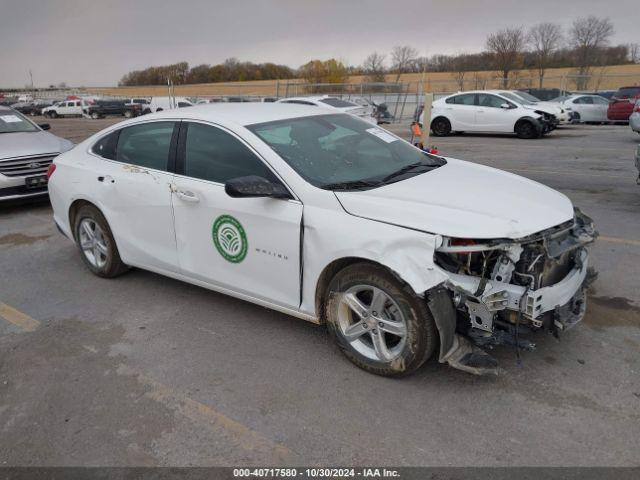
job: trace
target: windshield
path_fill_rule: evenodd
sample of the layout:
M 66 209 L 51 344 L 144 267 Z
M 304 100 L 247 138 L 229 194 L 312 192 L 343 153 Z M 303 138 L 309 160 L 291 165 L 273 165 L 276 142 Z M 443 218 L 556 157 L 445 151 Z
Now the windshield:
M 517 103 L 525 105 L 534 105 L 534 102 L 531 102 L 521 97 L 520 96 L 510 92 L 500 92 L 501 95 Z
M 277 153 L 299 174 L 310 183 L 320 188 L 345 190 L 371 188 L 401 180 L 436 168 L 447 163 L 444 159 L 426 153 L 397 138 L 383 129 L 346 114 L 332 114 L 289 119 L 252 125 L 247 127 L 264 141 Z
M 619 99 L 623 99 L 633 97 L 640 94 L 640 87 L 624 87 L 622 88 L 621 88 L 616 92 L 614 96 Z
M 35 132 L 40 130 L 36 126 L 16 111 L 8 110 L 0 110 L 0 134 L 6 133 L 23 132 Z
M 516 94 L 521 97 L 528 101 L 536 103 L 540 101 L 539 99 L 532 95 L 526 92 L 520 91 L 519 90 Z
M 324 98 L 319 100 L 320 102 L 331 106 L 337 108 L 341 108 L 358 107 L 358 105 L 354 103 L 340 99 L 336 98 L 328 97 L 330 98 Z

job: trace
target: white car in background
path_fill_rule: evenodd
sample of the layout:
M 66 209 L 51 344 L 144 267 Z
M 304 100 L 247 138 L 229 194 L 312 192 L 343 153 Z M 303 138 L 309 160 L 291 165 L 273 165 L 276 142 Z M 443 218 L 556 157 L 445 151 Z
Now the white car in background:
M 538 138 L 553 129 L 556 121 L 553 116 L 539 109 L 530 106 L 526 106 L 514 95 L 509 92 L 499 91 L 467 91 L 440 98 L 432 103 L 431 130 L 435 136 L 445 136 L 453 132 L 515 133 L 518 137 L 527 139 Z M 424 117 L 424 113 L 419 117 L 422 124 Z
M 557 118 L 559 124 L 567 124 L 571 123 L 571 116 L 570 109 L 567 109 L 560 104 L 548 101 L 542 101 L 527 92 L 516 90 L 510 91 L 510 92 L 525 101 L 525 105 L 532 105 L 553 115 Z
M 275 103 L 301 104 L 299 105 L 317 106 L 332 109 L 344 113 L 348 113 L 357 116 L 370 123 L 377 124 L 377 120 L 374 116 L 374 112 L 368 103 L 364 105 L 334 97 L 327 95 L 322 96 L 290 97 L 280 99 Z
M 47 195 L 47 172 L 54 158 L 61 153 L 73 148 L 73 144 L 69 141 L 55 136 L 45 130 L 50 129 L 48 124 L 37 125 L 18 112 L 0 105 L 0 201 L 20 199 Z
M 552 102 L 557 101 L 558 104 L 563 106 L 572 112 L 572 122 L 595 122 L 597 123 L 609 122 L 607 115 L 608 107 L 610 102 L 605 98 L 599 95 L 589 94 L 574 94 L 561 97 L 550 101 Z
M 162 96 L 158 97 L 152 97 L 150 103 L 144 108 L 143 113 L 151 113 L 160 112 L 166 110 L 171 110 L 177 108 L 182 108 L 189 107 L 194 105 L 190 100 L 185 97 L 177 97 Z
M 114 277 L 135 266 L 233 296 L 316 323 L 325 323 L 341 349 L 354 364 L 376 374 L 394 376 L 416 371 L 439 347 L 438 360 L 474 374 L 497 373 L 497 362 L 478 345 L 512 344 L 537 331 L 557 334 L 577 324 L 584 317 L 588 261 L 586 246 L 596 237 L 591 220 L 579 212 L 565 195 L 528 179 L 477 164 L 428 154 L 389 132 L 353 116 L 322 107 L 258 102 L 198 106 L 139 117 L 107 128 L 56 159 L 49 187 L 56 225 L 76 246 L 87 268 L 100 277 Z

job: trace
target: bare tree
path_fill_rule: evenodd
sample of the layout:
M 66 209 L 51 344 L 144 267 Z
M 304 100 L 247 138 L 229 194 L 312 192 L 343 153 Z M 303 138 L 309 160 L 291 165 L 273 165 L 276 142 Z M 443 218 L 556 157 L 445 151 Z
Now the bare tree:
M 584 89 L 587 83 L 591 68 L 599 63 L 601 48 L 607 45 L 614 32 L 613 23 L 607 18 L 598 18 L 592 15 L 591 16 L 579 18 L 574 21 L 570 31 L 570 42 L 575 51 L 578 77 L 576 83 L 577 89 Z
M 414 48 L 410 46 L 394 46 L 391 53 L 393 70 L 396 72 L 396 77 L 395 82 L 398 82 L 401 74 L 409 71 L 412 65 L 417 59 L 418 55 L 418 51 Z
M 640 44 L 638 43 L 631 43 L 627 45 L 628 50 L 629 60 L 633 63 L 640 63 Z
M 520 67 L 522 54 L 525 44 L 525 36 L 522 27 L 508 28 L 489 35 L 486 41 L 486 49 L 491 54 L 495 68 L 502 74 L 502 84 L 503 88 L 508 88 L 510 72 Z
M 369 81 L 374 82 L 384 82 L 386 69 L 385 68 L 385 55 L 377 52 L 374 52 L 367 56 L 362 66 L 362 69 L 366 76 Z
M 529 31 L 527 37 L 528 42 L 531 47 L 535 60 L 535 65 L 538 71 L 539 87 L 543 87 L 544 76 L 552 55 L 561 45 L 563 38 L 561 27 L 557 24 L 545 22 L 546 23 L 540 23 L 532 27 Z
M 468 55 L 464 54 L 457 54 L 452 61 L 452 65 L 453 73 L 451 74 L 455 81 L 459 90 L 464 90 L 465 78 L 469 70 Z

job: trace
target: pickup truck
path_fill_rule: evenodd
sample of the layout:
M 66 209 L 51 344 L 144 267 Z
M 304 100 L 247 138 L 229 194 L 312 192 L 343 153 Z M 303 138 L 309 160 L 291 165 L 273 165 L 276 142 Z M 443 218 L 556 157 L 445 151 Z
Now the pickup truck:
M 85 106 L 83 109 L 83 113 L 94 119 L 102 118 L 108 115 L 113 115 L 124 116 L 126 111 L 124 100 L 96 100 L 93 104 Z

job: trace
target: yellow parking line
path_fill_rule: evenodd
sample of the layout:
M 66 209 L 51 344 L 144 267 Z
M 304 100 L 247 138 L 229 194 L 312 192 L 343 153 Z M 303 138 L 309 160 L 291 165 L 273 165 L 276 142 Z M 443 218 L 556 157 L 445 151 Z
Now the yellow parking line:
M 636 246 L 640 246 L 640 240 L 635 240 L 616 237 L 603 236 L 599 236 L 596 240 L 614 243 L 624 244 Z
M 200 403 L 145 375 L 125 365 L 121 365 L 118 369 L 118 374 L 136 375 L 138 382 L 150 389 L 144 394 L 188 418 L 198 424 L 203 424 L 216 433 L 224 436 L 240 448 L 251 453 L 252 458 L 259 461 L 274 460 L 278 463 L 291 463 L 294 459 L 294 453 L 287 447 L 271 440 L 239 422 L 228 417 L 210 406 Z
M 0 302 L 0 317 L 9 322 L 21 328 L 22 330 L 30 332 L 36 330 L 40 326 L 40 322 L 27 315 L 4 303 Z

